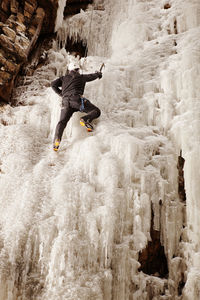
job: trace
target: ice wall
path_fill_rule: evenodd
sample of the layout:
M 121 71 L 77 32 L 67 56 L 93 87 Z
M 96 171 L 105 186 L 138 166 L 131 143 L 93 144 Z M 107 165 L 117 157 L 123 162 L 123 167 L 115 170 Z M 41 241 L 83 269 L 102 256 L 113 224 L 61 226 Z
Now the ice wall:
M 82 60 L 83 72 L 89 73 L 98 69 L 103 61 L 106 65 L 102 79 L 89 83 L 84 94 L 103 111 L 100 119 L 94 122 L 95 132 L 89 135 L 79 125 L 80 113 L 74 114 L 67 127 L 58 153 L 52 153 L 52 138 L 59 115 L 60 100 L 48 85 L 50 81 L 65 73 L 67 65 L 72 58 L 62 49 L 55 47 L 48 52 L 49 63 L 36 71 L 33 77 L 26 77 L 24 84 L 19 90 L 19 100 L 23 105 L 16 107 L 7 106 L 1 109 L 0 187 L 1 191 L 0 204 L 0 299 L 5 300 L 64 300 L 80 300 L 195 299 L 199 298 L 199 217 L 198 191 L 199 169 L 199 39 L 200 6 L 198 1 L 167 1 L 105 0 L 103 12 L 92 8 L 65 21 L 61 17 L 66 1 L 60 1 L 56 29 L 60 40 L 64 44 L 68 36 L 87 41 L 90 56 Z M 152 238 L 152 230 L 156 230 L 166 255 L 169 273 L 163 278 L 159 272 L 147 274 L 140 270 L 139 255 L 149 244 Z M 178 177 L 177 162 L 181 149 L 185 162 L 184 173 L 187 203 L 181 202 L 178 195 Z M 93 13 L 91 35 L 87 35 L 91 24 L 91 13 Z

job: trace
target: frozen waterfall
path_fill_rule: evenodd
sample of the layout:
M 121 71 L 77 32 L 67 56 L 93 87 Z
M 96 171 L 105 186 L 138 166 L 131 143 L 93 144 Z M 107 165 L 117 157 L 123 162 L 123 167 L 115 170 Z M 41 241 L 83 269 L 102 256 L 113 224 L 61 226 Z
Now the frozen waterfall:
M 19 98 L 21 105 L 14 107 L 8 105 L 0 108 L 0 133 L 1 137 L 0 160 L 0 300 L 159 300 L 174 299 L 200 300 L 200 183 L 200 38 L 200 0 L 149 0 L 113 0 L 97 1 L 86 11 L 65 20 L 61 19 L 67 1 L 60 0 L 56 26 L 58 41 L 48 53 L 48 63 L 36 71 L 32 77 L 26 77 Z M 60 98 L 47 85 L 57 77 L 65 73 L 67 64 L 71 58 L 64 48 L 59 49 L 58 44 L 63 46 L 68 37 L 75 40 L 82 39 L 88 46 L 88 58 L 82 59 L 83 71 L 89 73 L 99 69 L 100 65 L 104 62 L 103 78 L 87 84 L 85 96 L 101 109 L 103 115 L 94 123 L 95 131 L 89 134 L 79 124 L 80 113 L 75 113 L 68 124 L 58 153 L 52 152 L 52 140 L 60 109 Z M 177 166 L 179 158 L 184 162 L 184 179 L 186 200 L 180 199 L 178 179 L 180 175 Z M 155 252 L 158 244 L 163 251 L 163 257 L 156 268 L 143 267 Z M 166 269 L 160 268 L 165 257 Z M 105 8 L 98 10 L 98 2 Z M 89 32 L 92 13 L 92 26 Z

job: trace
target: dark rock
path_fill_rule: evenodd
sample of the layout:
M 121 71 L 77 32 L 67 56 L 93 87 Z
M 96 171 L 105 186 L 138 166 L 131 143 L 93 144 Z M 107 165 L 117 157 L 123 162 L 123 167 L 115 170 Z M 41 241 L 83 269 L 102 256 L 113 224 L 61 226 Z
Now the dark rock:
M 184 165 L 185 161 L 183 157 L 182 156 L 182 152 L 180 152 L 180 156 L 178 156 L 178 161 L 177 165 L 178 173 L 178 193 L 180 198 L 184 203 L 186 200 L 185 183 L 184 180 Z
M 3 28 L 2 28 L 5 35 L 7 35 L 14 43 L 16 36 L 16 32 L 8 26 L 3 26 Z
M 3 0 L 1 4 L 1 9 L 7 14 L 11 13 L 10 12 L 10 1 L 6 0 Z
M 6 20 L 5 24 L 9 26 L 10 28 L 15 29 L 16 25 L 16 16 L 12 15 L 11 14 L 7 20 Z
M 30 4 L 36 8 L 37 6 L 37 2 L 38 4 L 37 0 L 26 0 L 26 2 Z
M 26 53 L 26 49 L 30 46 L 30 40 L 24 36 L 17 35 L 16 38 L 16 43 L 18 43 L 22 48 L 23 46 L 23 48 Z
M 16 31 L 19 33 L 24 33 L 26 30 L 26 26 L 22 23 L 18 22 L 14 23 L 16 24 Z
M 69 39 L 69 37 L 66 42 L 65 47 L 66 51 L 71 53 L 72 55 L 77 56 L 84 57 L 87 51 L 87 45 L 82 42 L 83 41 L 76 41 L 76 43 L 73 39 Z
M 164 5 L 164 9 L 168 9 L 172 7 L 171 6 L 169 3 L 167 3 Z
M 17 21 L 20 23 L 24 23 L 25 19 L 24 15 L 22 13 L 18 12 L 17 17 Z
M 24 15 L 26 16 L 25 12 L 26 13 L 27 12 L 32 16 L 37 6 L 37 2 L 33 2 L 33 4 L 30 3 L 26 1 L 25 3 L 24 10 Z
M 58 0 L 38 0 L 38 6 L 43 8 L 45 12 L 45 19 L 44 17 L 43 25 L 41 30 L 41 34 L 44 35 L 50 34 L 54 32 L 55 20 L 56 20 L 58 5 Z
M 84 10 L 86 10 L 89 4 L 93 3 L 93 0 L 68 0 L 65 7 L 64 14 L 65 17 L 79 13 L 81 9 Z
M 42 30 L 43 34 L 48 34 L 53 32 L 57 13 L 58 4 L 58 0 L 2 0 L 0 6 L 0 79 L 0 98 L 5 101 L 9 101 L 17 74 L 18 74 L 20 69 L 28 59 L 29 54 L 33 49 Z
M 2 86 L 1 83 L 1 73 L 0 75 L 0 100 L 4 102 L 9 103 L 12 92 L 12 91 L 14 84 L 14 80 L 12 80 L 8 82 L 4 82 Z
M 11 0 L 10 7 L 10 9 L 13 14 L 17 14 L 18 10 L 19 2 L 18 4 L 17 0 Z
M 7 72 L 11 74 L 14 73 L 12 74 L 16 73 L 17 70 L 19 66 L 14 62 L 11 60 L 6 59 L 3 55 L 2 57 L 0 52 L 0 68 L 1 70 L 3 66 L 4 68 Z
M 0 85 L 4 85 L 2 84 L 9 82 L 12 77 L 12 75 L 4 70 L 0 70 Z
M 13 43 L 8 37 L 3 34 L 1 34 L 0 37 L 0 43 L 3 49 L 16 56 L 19 61 L 25 61 L 26 57 L 26 54 L 24 52 L 22 47 L 16 43 L 14 45 Z
M 35 32 L 35 33 L 32 38 L 29 46 L 26 52 L 27 56 L 28 56 L 31 50 L 34 46 L 40 34 L 43 22 L 45 15 L 45 13 L 43 9 L 41 8 L 37 8 L 36 13 L 35 21 L 37 24 L 37 28 Z
M 45 14 L 45 13 L 44 9 L 40 7 L 38 9 L 37 7 L 36 14 L 36 18 L 38 24 L 42 19 L 43 21 Z
M 31 25 L 28 29 L 28 32 L 31 38 L 32 37 L 35 35 L 36 31 L 37 28 L 35 26 Z
M 0 21 L 4 23 L 5 23 L 8 17 L 8 16 L 4 11 L 0 9 Z
M 147 247 L 140 252 L 138 261 L 140 262 L 141 266 L 138 271 L 143 271 L 144 273 L 162 278 L 164 278 L 168 276 L 168 268 L 167 259 L 164 252 L 164 248 L 161 244 L 160 239 L 160 232 L 153 229 L 153 219 L 154 215 L 152 210 L 151 228 L 150 232 L 152 241 L 149 241 Z
M 38 3 L 33 2 L 33 5 L 26 1 L 25 3 L 24 10 L 24 16 L 28 18 L 28 19 L 32 19 L 31 18 L 36 8 L 37 4 Z

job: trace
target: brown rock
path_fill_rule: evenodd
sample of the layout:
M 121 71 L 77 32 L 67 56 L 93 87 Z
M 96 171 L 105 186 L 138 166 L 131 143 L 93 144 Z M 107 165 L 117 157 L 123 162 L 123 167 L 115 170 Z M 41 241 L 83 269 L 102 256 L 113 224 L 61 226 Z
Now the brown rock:
M 26 0 L 26 2 L 30 3 L 32 6 L 37 7 L 37 0 Z
M 38 6 L 43 8 L 45 12 L 45 17 L 43 23 L 41 32 L 44 34 L 53 33 L 54 31 L 55 20 L 57 15 L 58 1 L 59 0 L 38 0 Z
M 8 20 L 12 21 L 16 21 L 16 16 L 12 14 L 11 14 L 8 19 Z
M 23 23 L 17 22 L 16 23 L 16 29 L 18 33 L 24 33 L 26 31 L 26 27 Z
M 12 13 L 17 14 L 18 10 L 19 3 L 15 0 L 11 0 L 10 7 Z
M 23 14 L 19 12 L 18 11 L 17 17 L 17 21 L 20 23 L 24 23 L 24 21 L 25 19 Z
M 15 29 L 16 17 L 17 16 L 11 15 L 10 16 L 6 21 L 5 24 L 9 26 L 10 28 Z
M 0 57 L 5 57 L 5 51 L 4 53 L 3 49 L 0 49 Z
M 26 50 L 29 46 L 30 44 L 30 40 L 24 36 L 21 36 L 17 35 L 16 37 L 16 41 L 19 45 L 20 44 L 21 47 Z
M 36 13 L 36 17 L 39 21 L 44 18 L 45 14 L 45 12 L 43 8 L 39 7 L 38 9 L 37 7 Z
M 0 20 L 3 24 L 0 25 L 2 29 L 5 27 L 3 34 L 0 35 L 0 99 L 4 99 L 5 101 L 9 102 L 16 77 L 22 64 L 26 60 L 28 55 L 33 48 L 41 32 L 44 34 L 54 33 L 54 27 L 58 5 L 58 0 L 0 0 Z M 3 4 L 5 12 L 1 7 Z M 24 35 L 27 34 L 30 39 L 29 39 Z M 24 11 L 20 10 L 24 7 Z
M 15 63 L 16 63 L 16 59 L 14 55 L 13 55 L 7 51 L 4 51 L 1 46 L 0 51 L 0 57 L 3 57 L 7 60 L 11 60 Z
M 36 27 L 32 25 L 31 25 L 29 29 L 28 30 L 28 31 L 31 36 L 34 36 L 36 32 Z
M 5 34 L 6 35 L 13 41 L 15 41 L 16 36 L 16 32 L 14 30 L 7 26 L 4 26 L 3 29 L 3 31 Z
M 24 10 L 24 16 L 28 18 L 29 19 L 31 19 L 32 16 L 35 11 L 35 10 L 37 6 L 37 1 L 25 1 Z
M 4 48 L 6 50 L 13 52 L 14 50 L 14 46 L 10 39 L 6 36 L 3 34 L 1 34 L 0 37 L 0 43 L 3 49 Z
M 37 8 L 36 13 L 36 14 L 33 19 L 32 22 L 32 26 L 33 24 L 36 28 L 40 22 L 41 24 L 44 18 L 45 14 L 45 13 L 43 9 L 41 8 Z
M 0 65 L 4 66 L 6 68 L 4 69 L 8 71 L 8 73 L 15 73 L 18 69 L 19 66 L 12 61 L 11 60 L 7 60 L 5 57 L 0 55 Z
M 24 10 L 24 16 L 28 19 L 30 20 L 32 16 L 32 14 L 31 14 L 27 11 Z
M 7 60 L 5 64 L 6 64 L 7 70 L 9 70 L 11 74 L 12 73 L 17 73 L 15 72 L 19 69 L 19 65 L 15 64 L 14 62 L 10 61 Z
M 4 12 L 8 14 L 10 11 L 10 4 L 8 0 L 3 0 L 1 4 L 1 8 Z
M 12 79 L 8 82 L 1 84 L 1 76 L 0 79 L 0 99 L 2 99 L 6 102 L 9 102 L 10 100 L 11 95 L 14 84 L 14 79 Z
M 35 3 L 31 4 L 26 1 L 25 3 L 24 10 L 31 14 L 31 16 L 34 12 L 36 8 L 37 4 Z
M 27 56 L 25 50 L 27 50 L 23 48 L 20 43 L 16 42 L 15 45 L 16 53 L 21 60 L 25 61 L 27 58 Z
M 13 76 L 9 73 L 5 71 L 2 71 L 0 68 L 0 85 L 6 84 L 5 83 L 10 81 L 12 77 Z
M 164 9 L 168 9 L 172 6 L 168 3 L 167 3 L 164 5 Z
M 16 57 L 18 60 L 23 61 L 26 59 L 26 54 L 24 52 L 23 48 L 17 43 L 13 44 L 11 40 L 6 36 L 3 34 L 1 34 L 0 37 L 0 43 L 2 47 L 5 51 L 7 51 Z
M 5 23 L 8 17 L 8 16 L 4 11 L 0 9 L 0 21 L 4 23 Z

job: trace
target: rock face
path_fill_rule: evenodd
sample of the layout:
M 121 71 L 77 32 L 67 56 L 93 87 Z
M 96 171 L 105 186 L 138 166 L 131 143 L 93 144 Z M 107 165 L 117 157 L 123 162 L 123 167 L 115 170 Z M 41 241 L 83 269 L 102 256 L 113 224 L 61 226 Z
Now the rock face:
M 20 69 L 26 62 L 30 53 L 33 49 L 40 34 L 44 34 L 47 35 L 53 32 L 58 4 L 58 0 L 2 0 L 0 7 L 0 101 L 9 102 L 16 77 Z
M 140 262 L 141 266 L 140 265 L 139 271 L 143 271 L 144 273 L 162 278 L 167 278 L 168 274 L 168 270 L 167 259 L 164 252 L 164 248 L 161 244 L 160 239 L 160 232 L 153 229 L 153 218 L 154 214 L 153 213 L 153 208 L 152 210 L 151 228 L 150 232 L 151 236 L 151 241 L 149 241 L 147 247 L 140 252 L 138 261 Z M 162 205 L 161 201 L 159 205 Z
M 68 0 L 66 4 L 66 6 L 64 12 L 64 16 L 67 17 L 71 15 L 73 15 L 79 13 L 81 9 L 84 10 L 88 7 L 88 5 L 93 3 L 93 0 Z

